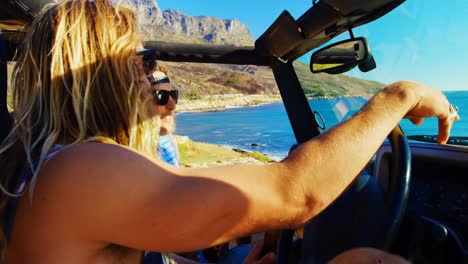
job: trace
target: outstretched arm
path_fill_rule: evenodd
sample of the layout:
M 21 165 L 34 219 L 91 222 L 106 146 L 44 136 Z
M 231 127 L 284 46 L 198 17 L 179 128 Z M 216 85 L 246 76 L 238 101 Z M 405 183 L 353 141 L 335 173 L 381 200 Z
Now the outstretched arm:
M 43 202 L 53 203 L 60 196 L 60 205 L 67 204 L 66 208 L 56 206 L 47 214 L 55 214 L 58 223 L 64 222 L 75 227 L 72 231 L 79 237 L 136 248 L 167 252 L 188 251 L 221 243 L 243 235 L 263 230 L 294 227 L 302 224 L 328 206 L 350 184 L 376 151 L 390 131 L 405 115 L 415 120 L 433 115 L 439 118 L 439 142 L 443 144 L 447 140 L 451 124 L 458 116 L 450 114 L 448 101 L 440 92 L 411 82 L 400 82 L 390 86 L 373 98 L 352 118 L 314 139 L 303 144 L 282 162 L 268 165 L 248 165 L 244 164 L 197 169 L 175 168 L 150 159 L 121 146 L 101 144 L 83 144 L 71 147 L 53 157 L 40 172 L 48 177 L 39 177 L 35 197 L 46 197 L 34 200 L 35 206 Z

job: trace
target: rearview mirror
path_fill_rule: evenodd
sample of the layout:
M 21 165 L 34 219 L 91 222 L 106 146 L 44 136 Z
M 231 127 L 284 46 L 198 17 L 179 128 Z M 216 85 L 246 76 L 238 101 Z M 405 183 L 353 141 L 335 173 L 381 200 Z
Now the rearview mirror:
M 365 38 L 359 38 L 351 39 L 338 42 L 325 47 L 313 53 L 310 62 L 310 68 L 311 72 L 316 73 L 324 72 L 330 74 L 339 74 L 350 70 L 356 66 L 362 64 L 366 64 L 364 68 L 368 71 L 375 68 L 375 62 L 371 54 L 369 46 Z M 370 70 L 369 67 L 373 67 Z

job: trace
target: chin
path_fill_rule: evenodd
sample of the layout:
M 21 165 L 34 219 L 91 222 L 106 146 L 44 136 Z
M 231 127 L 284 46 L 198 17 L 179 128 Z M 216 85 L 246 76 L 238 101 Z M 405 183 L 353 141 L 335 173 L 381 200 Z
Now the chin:
M 172 121 L 172 124 L 168 124 L 164 122 L 162 122 L 161 125 L 160 130 L 160 134 L 161 136 L 173 133 L 175 130 L 175 124 L 174 126 Z

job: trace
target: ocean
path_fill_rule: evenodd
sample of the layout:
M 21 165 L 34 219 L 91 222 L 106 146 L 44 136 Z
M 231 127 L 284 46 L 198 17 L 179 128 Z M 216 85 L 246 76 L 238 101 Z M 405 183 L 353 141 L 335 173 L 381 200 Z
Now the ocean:
M 263 105 L 234 108 L 230 108 L 218 111 L 202 112 L 192 112 L 178 113 L 176 118 L 177 126 L 176 134 L 186 136 L 196 141 L 205 142 L 248 151 L 258 151 L 278 160 L 286 156 L 291 146 L 296 143 L 283 103 L 272 103 Z M 348 118 L 364 104 L 366 99 L 358 97 L 348 98 L 331 99 L 309 100 L 312 110 L 319 112 L 325 121 L 325 131 L 342 120 Z M 455 123 L 452 129 L 452 136 L 468 136 L 468 91 L 454 91 L 445 93 L 450 102 L 458 106 L 461 120 Z M 437 118 L 425 119 L 423 125 L 417 126 L 404 119 L 400 124 L 407 135 L 435 135 L 437 131 Z

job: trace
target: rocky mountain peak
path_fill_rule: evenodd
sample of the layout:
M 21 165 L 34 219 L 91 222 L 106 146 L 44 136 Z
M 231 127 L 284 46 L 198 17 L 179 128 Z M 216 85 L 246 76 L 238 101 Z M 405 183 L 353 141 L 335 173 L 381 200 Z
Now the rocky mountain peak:
M 246 25 L 235 19 L 223 19 L 215 17 L 205 16 L 189 16 L 177 10 L 171 9 L 162 11 L 155 0 L 133 0 L 135 4 L 138 14 L 138 25 L 139 31 L 143 40 L 157 40 L 178 42 L 205 43 L 222 44 L 244 46 L 254 46 L 254 39 Z

